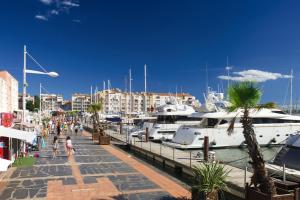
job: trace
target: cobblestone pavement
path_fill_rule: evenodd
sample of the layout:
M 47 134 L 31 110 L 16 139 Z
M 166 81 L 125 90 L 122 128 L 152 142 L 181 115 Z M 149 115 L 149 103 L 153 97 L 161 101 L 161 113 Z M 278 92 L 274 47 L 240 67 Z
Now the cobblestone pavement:
M 110 146 L 105 147 L 94 144 L 89 136 L 76 136 L 72 135 L 71 137 L 76 153 L 68 158 L 65 151 L 64 144 L 65 136 L 61 136 L 60 140 L 59 156 L 52 160 L 52 153 L 51 144 L 53 136 L 50 136 L 46 142 L 47 146 L 40 152 L 40 156 L 36 161 L 35 165 L 31 167 L 21 168 L 16 169 L 10 176 L 5 178 L 0 186 L 5 187 L 0 190 L 0 200 L 13 199 L 47 199 L 51 200 L 62 199 L 81 199 L 79 200 L 91 199 L 142 200 L 171 200 L 176 199 L 181 196 L 184 197 L 190 197 L 189 192 L 169 179 L 165 178 L 159 178 L 160 175 L 149 168 L 140 163 L 136 164 L 134 159 L 130 160 L 126 154 Z M 142 171 L 137 168 L 140 164 L 142 168 Z M 167 183 L 168 187 L 164 187 Z

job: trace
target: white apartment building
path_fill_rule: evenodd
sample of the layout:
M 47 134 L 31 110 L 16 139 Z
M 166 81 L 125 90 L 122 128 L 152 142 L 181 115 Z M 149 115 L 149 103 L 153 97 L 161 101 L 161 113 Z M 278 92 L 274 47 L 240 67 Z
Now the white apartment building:
M 183 93 L 176 94 L 162 93 L 131 93 L 131 97 L 129 92 L 123 92 L 119 89 L 112 89 L 108 90 L 100 91 L 93 95 L 93 101 L 99 102 L 103 102 L 103 109 L 104 113 L 114 114 L 119 113 L 127 114 L 130 113 L 140 113 L 145 112 L 145 110 L 149 111 L 154 110 L 158 107 L 165 104 L 171 97 L 176 98 L 178 103 L 182 104 L 187 103 L 190 101 L 195 101 L 195 97 L 189 94 Z M 144 104 L 146 99 L 146 105 Z
M 86 112 L 91 103 L 91 95 L 86 94 L 82 94 L 76 93 L 72 95 L 72 102 L 71 100 L 72 111 L 84 111 Z
M 58 111 L 61 107 L 63 103 L 63 97 L 62 95 L 52 94 L 41 94 L 41 110 L 44 111 Z
M 14 111 L 18 110 L 18 82 L 9 72 L 5 71 L 0 71 L 0 112 L 7 112 L 11 113 Z

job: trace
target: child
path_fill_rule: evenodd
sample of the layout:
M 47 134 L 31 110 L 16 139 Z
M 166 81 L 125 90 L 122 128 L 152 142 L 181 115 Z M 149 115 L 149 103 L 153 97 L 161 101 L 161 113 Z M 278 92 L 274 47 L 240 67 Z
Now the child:
M 70 136 L 69 135 L 66 139 L 66 146 L 68 155 L 69 157 L 72 153 L 72 148 L 73 150 L 72 143 Z
M 58 140 L 57 136 L 54 136 L 53 145 L 52 143 L 53 147 L 53 159 L 56 158 L 56 157 L 58 153 Z

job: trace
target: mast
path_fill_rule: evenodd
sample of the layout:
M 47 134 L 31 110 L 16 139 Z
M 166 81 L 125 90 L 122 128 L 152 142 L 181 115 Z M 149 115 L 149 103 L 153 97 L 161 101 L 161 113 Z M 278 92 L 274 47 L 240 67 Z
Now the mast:
M 144 91 L 145 95 L 144 93 L 145 97 L 144 103 L 145 107 L 145 112 L 147 112 L 147 93 L 146 95 L 147 91 L 147 66 L 145 63 L 144 68 L 144 87 L 145 85 Z
M 227 84 L 227 97 L 229 100 L 229 93 L 228 95 L 229 90 L 230 82 L 229 76 L 230 78 L 230 70 L 233 68 L 229 66 L 228 55 L 227 57 L 227 63 L 225 68 L 227 71 L 227 79 L 228 77 Z
M 93 103 L 93 87 L 91 85 L 90 97 L 91 95 L 91 103 Z
M 103 81 L 103 90 L 104 92 L 106 88 L 105 81 Z
M 132 85 L 131 81 L 132 83 L 131 71 L 131 67 L 129 70 L 129 89 L 130 103 L 130 114 L 132 111 L 132 93 L 131 95 L 132 91 L 131 92 L 132 87 L 131 89 L 132 86 L 131 83 Z
M 207 63 L 206 64 L 206 91 L 208 95 L 208 76 Z
M 291 76 L 290 74 L 291 78 L 290 83 L 291 84 L 290 91 L 290 105 L 289 114 L 292 114 L 293 104 L 293 99 L 292 101 L 293 97 L 293 68 L 291 71 Z

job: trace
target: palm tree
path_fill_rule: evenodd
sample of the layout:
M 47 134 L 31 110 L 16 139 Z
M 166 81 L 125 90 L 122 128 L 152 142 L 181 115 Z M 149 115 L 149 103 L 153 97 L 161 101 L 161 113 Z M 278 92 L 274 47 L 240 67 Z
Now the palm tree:
M 93 126 L 94 132 L 98 133 L 99 131 L 100 133 L 100 135 L 104 135 L 104 132 L 102 126 L 100 125 L 99 116 L 98 112 L 102 110 L 102 103 L 95 103 L 91 104 L 88 108 L 88 112 L 92 114 Z
M 218 192 L 221 191 L 225 191 L 228 189 L 225 182 L 228 176 L 229 171 L 225 169 L 224 165 L 222 165 L 217 162 L 213 163 L 203 163 L 197 166 L 193 166 L 194 181 L 195 183 L 192 187 L 192 193 L 194 193 L 193 199 L 199 199 L 200 195 L 200 192 L 203 192 L 205 194 L 206 200 L 218 200 Z
M 257 87 L 255 83 L 251 82 L 240 82 L 232 85 L 229 89 L 229 100 L 231 104 L 229 111 L 235 111 L 240 109 L 243 114 L 240 121 L 241 121 L 243 128 L 243 134 L 247 145 L 248 153 L 252 161 L 250 162 L 254 171 L 253 175 L 251 178 L 251 185 L 253 184 L 255 188 L 266 194 L 276 194 L 276 189 L 273 181 L 270 177 L 265 167 L 265 162 L 253 128 L 252 120 L 249 115 L 249 111 L 256 111 L 262 108 L 266 108 L 274 107 L 274 103 L 269 103 L 262 105 L 258 105 L 262 94 L 261 90 Z M 233 126 L 235 118 L 233 119 L 228 129 L 228 134 L 232 133 L 234 126 Z

